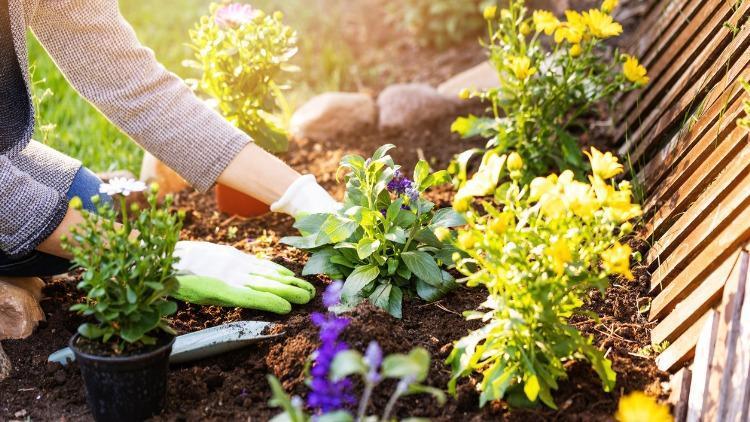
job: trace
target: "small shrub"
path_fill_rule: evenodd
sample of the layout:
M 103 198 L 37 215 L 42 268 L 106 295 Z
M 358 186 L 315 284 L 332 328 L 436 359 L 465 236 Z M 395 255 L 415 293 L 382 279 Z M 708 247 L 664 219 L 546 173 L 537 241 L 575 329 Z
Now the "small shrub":
M 485 26 L 482 16 L 482 7 L 496 2 L 489 0 L 407 0 L 391 5 L 390 10 L 391 19 L 402 22 L 405 28 L 414 34 L 420 44 L 438 48 L 444 48 L 463 41 L 472 36 L 478 36 Z
M 440 268 L 450 264 L 452 254 L 457 250 L 450 245 L 448 228 L 463 224 L 464 220 L 450 208 L 434 210 L 435 205 L 421 196 L 423 192 L 433 186 L 445 183 L 448 179 L 445 171 L 431 173 L 427 163 L 421 160 L 414 169 L 414 181 L 404 177 L 387 152 L 394 145 L 385 145 L 377 150 L 369 160 L 355 154 L 342 158 L 340 170 L 346 170 L 345 180 L 347 189 L 342 210 L 334 213 L 302 216 L 297 219 L 295 226 L 303 236 L 282 238 L 285 244 L 314 252 L 303 270 L 303 275 L 325 274 L 334 279 L 346 278 L 343 293 L 345 301 L 350 304 L 366 299 L 397 317 L 402 317 L 402 297 L 415 294 L 427 301 L 437 300 L 454 286 L 453 276 Z
M 629 269 L 631 249 L 618 240 L 633 229 L 629 220 L 640 216 L 641 208 L 631 202 L 630 182 L 621 182 L 617 187 L 611 178 L 622 172 L 622 167 L 611 154 L 603 154 L 593 149 L 589 155 L 594 173 L 589 176 L 590 184 L 576 181 L 571 171 L 535 178 L 528 187 L 519 183 L 523 162 L 517 159 L 510 160 L 491 152 L 476 175 L 456 195 L 465 199 L 455 204 L 465 214 L 468 224 L 457 236 L 457 245 L 468 254 L 468 258 L 457 257 L 457 268 L 465 275 L 467 286 L 485 286 L 489 295 L 480 310 L 465 313 L 468 319 L 481 319 L 486 325 L 458 341 L 447 360 L 455 373 L 448 389 L 454 391 L 457 380 L 474 372 L 483 374 L 479 384 L 481 404 L 506 397 L 513 404 L 541 401 L 554 408 L 551 392 L 566 375 L 564 361 L 585 359 L 591 362 L 607 392 L 614 388 L 615 376 L 611 364 L 586 336 L 568 323 L 568 319 L 582 307 L 591 288 L 603 291 L 608 286 L 608 275 L 618 274 L 628 279 L 634 278 Z M 507 170 L 512 181 L 496 186 Z M 475 197 L 492 195 L 475 206 Z
M 197 85 L 200 90 L 215 99 L 219 112 L 231 122 L 254 138 L 257 144 L 271 152 L 284 152 L 288 145 L 285 121 L 272 113 L 279 111 L 289 114 L 283 94 L 285 73 L 296 70 L 287 63 L 297 52 L 295 31 L 282 23 L 283 15 L 279 12 L 269 15 L 248 5 L 234 3 L 227 5 L 211 4 L 211 16 L 203 16 L 194 29 L 190 31 L 191 46 L 195 51 L 197 61 L 188 61 L 187 65 L 202 70 L 202 76 Z
M 566 11 L 566 20 L 561 21 L 549 11 L 537 10 L 530 17 L 522 0 L 512 0 L 506 10 L 489 9 L 485 16 L 489 21 L 490 35 L 486 47 L 500 80 L 499 87 L 480 92 L 462 92 L 462 98 L 477 97 L 491 103 L 492 117 L 467 116 L 458 118 L 451 129 L 465 137 L 481 136 L 488 139 L 486 149 L 497 154 L 518 152 L 527 164 L 528 175 L 523 178 L 526 183 L 535 175 L 548 173 L 552 169 L 571 170 L 581 179 L 586 171 L 586 163 L 580 152 L 577 134 L 586 128 L 582 118 L 600 103 L 611 103 L 616 94 L 633 90 L 647 83 L 646 69 L 633 57 L 615 51 L 613 62 L 603 40 L 619 35 L 623 28 L 609 16 L 615 2 L 606 1 L 601 10 L 595 9 L 584 12 Z M 457 183 L 463 183 L 466 165 L 472 154 L 468 152 L 452 166 L 451 173 L 457 176 Z
M 120 199 L 120 215 L 112 205 L 101 203 L 97 196 L 92 199 L 98 205 L 98 215 L 81 210 L 81 200 L 76 198 L 71 203 L 72 207 L 82 211 L 84 221 L 72 230 L 72 234 L 63 240 L 63 247 L 72 254 L 75 266 L 86 269 L 77 287 L 87 293 L 85 302 L 71 306 L 71 310 L 94 318 L 96 322 L 82 324 L 77 331 L 85 338 L 111 344 L 114 353 L 121 353 L 126 344 L 153 344 L 156 340 L 153 333 L 160 330 L 175 335 L 165 318 L 177 310 L 176 304 L 165 298 L 177 290 L 178 285 L 173 268 L 175 261 L 173 254 L 182 224 L 183 215 L 170 213 L 167 209 L 172 203 L 171 196 L 166 196 L 164 209 L 157 204 L 157 188 L 152 188 L 148 198 L 149 208 L 141 211 L 135 204 L 128 210 L 123 194 Z M 109 194 L 122 194 L 145 189 L 145 185 L 139 182 L 116 179 L 108 185 L 103 185 Z M 122 224 L 116 223 L 118 213 Z

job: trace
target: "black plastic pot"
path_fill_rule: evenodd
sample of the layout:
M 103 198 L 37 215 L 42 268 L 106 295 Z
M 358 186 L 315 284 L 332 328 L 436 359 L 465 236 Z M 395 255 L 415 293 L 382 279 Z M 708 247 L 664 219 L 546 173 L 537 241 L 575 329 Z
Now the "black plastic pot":
M 171 337 L 162 341 L 158 348 L 142 354 L 118 357 L 93 355 L 81 350 L 76 344 L 80 336 L 76 333 L 68 343 L 74 353 L 85 384 L 88 405 L 96 421 L 119 422 L 141 421 L 159 413 L 164 406 L 166 398 L 167 380 L 169 357 L 175 338 Z

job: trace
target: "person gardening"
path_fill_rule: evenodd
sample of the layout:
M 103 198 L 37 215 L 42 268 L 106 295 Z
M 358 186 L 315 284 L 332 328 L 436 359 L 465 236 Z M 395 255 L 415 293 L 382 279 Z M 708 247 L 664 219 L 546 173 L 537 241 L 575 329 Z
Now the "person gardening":
M 86 210 L 96 211 L 90 197 L 99 194 L 102 201 L 110 201 L 100 179 L 78 161 L 31 139 L 34 128 L 34 111 L 28 67 L 26 31 L 29 27 L 76 90 L 141 146 L 172 168 L 198 190 L 205 192 L 218 182 L 271 205 L 271 210 L 291 215 L 331 211 L 338 203 L 309 175 L 302 176 L 276 157 L 257 146 L 252 139 L 208 107 L 176 76 L 165 69 L 155 58 L 153 52 L 140 44 L 133 30 L 120 14 L 116 0 L 0 0 L 0 187 L 0 277 L 47 276 L 68 272 L 71 256 L 61 247 L 61 241 L 82 219 L 81 211 L 69 206 L 71 198 L 80 197 Z M 231 247 L 199 242 L 179 242 L 176 253 L 181 257 L 179 272 L 188 275 L 182 297 L 193 302 L 255 307 L 281 313 L 288 312 L 291 303 L 306 303 L 314 294 L 314 288 L 281 266 L 245 254 Z

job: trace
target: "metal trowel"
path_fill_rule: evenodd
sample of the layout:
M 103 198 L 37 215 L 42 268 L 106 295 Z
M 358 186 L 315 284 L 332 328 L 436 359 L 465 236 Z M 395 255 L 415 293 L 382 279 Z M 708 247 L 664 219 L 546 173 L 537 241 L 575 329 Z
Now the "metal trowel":
M 170 363 L 176 364 L 199 360 L 242 348 L 248 345 L 272 338 L 281 336 L 285 333 L 269 335 L 261 335 L 263 331 L 273 325 L 269 322 L 257 321 L 237 321 L 178 336 L 175 340 L 170 357 Z M 47 361 L 56 362 L 65 365 L 75 360 L 75 356 L 70 348 L 64 348 L 50 355 Z

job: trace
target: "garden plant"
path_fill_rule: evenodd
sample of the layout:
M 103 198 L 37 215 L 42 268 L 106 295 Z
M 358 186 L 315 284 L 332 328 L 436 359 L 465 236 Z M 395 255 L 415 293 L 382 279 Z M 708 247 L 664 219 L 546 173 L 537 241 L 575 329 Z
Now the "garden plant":
M 585 128 L 586 118 L 600 104 L 612 104 L 616 95 L 644 86 L 649 80 L 645 69 L 636 58 L 615 50 L 613 54 L 605 41 L 622 33 L 622 26 L 612 18 L 611 13 L 618 1 L 605 1 L 600 8 L 581 12 L 566 10 L 566 19 L 561 21 L 549 11 L 537 10 L 530 15 L 522 0 L 512 0 L 507 8 L 500 10 L 493 6 L 486 9 L 484 15 L 487 20 L 488 36 L 486 46 L 492 65 L 496 68 L 500 81 L 499 87 L 477 92 L 466 90 L 460 94 L 464 98 L 479 98 L 491 104 L 492 117 L 469 116 L 457 118 L 451 129 L 464 137 L 480 136 L 487 139 L 486 153 L 503 154 L 516 151 L 527 164 L 523 180 L 527 183 L 536 175 L 544 174 L 554 169 L 572 170 L 580 180 L 588 168 L 578 143 L 578 136 Z M 451 170 L 459 184 L 465 182 L 466 165 L 472 155 L 478 151 L 470 151 L 459 157 Z
M 392 354 L 384 357 L 380 345 L 375 341 L 370 342 L 364 354 L 351 348 L 339 338 L 350 322 L 348 318 L 336 315 L 333 310 L 340 308 L 343 282 L 331 283 L 324 294 L 323 301 L 329 312 L 312 314 L 311 320 L 320 330 L 321 345 L 312 356 L 307 405 L 315 413 L 311 416 L 306 412 L 303 400 L 299 396 L 289 398 L 276 377 L 268 376 L 273 394 L 271 405 L 282 408 L 284 412 L 272 419 L 277 422 L 286 421 L 296 422 L 319 421 L 342 422 L 391 421 L 394 406 L 401 397 L 414 394 L 431 394 L 441 404 L 445 402 L 445 395 L 442 390 L 420 384 L 427 378 L 430 366 L 430 355 L 425 349 L 417 347 L 405 354 Z M 396 386 L 380 417 L 366 414 L 373 391 L 381 382 L 388 379 L 398 380 Z M 363 392 L 357 401 L 351 376 L 359 377 L 363 386 Z M 356 413 L 351 410 L 356 404 Z
M 142 210 L 135 204 L 128 206 L 125 197 L 131 193 L 148 189 L 142 182 L 117 178 L 102 186 L 102 193 L 118 197 L 119 208 L 97 196 L 91 199 L 98 209 L 97 214 L 83 210 L 81 198 L 74 198 L 70 206 L 82 212 L 84 221 L 62 243 L 72 255 L 75 266 L 86 269 L 77 287 L 86 294 L 84 302 L 72 306 L 71 310 L 95 321 L 82 324 L 70 342 L 85 380 L 89 405 L 97 420 L 130 420 L 144 418 L 160 411 L 165 399 L 168 358 L 175 335 L 166 318 L 177 310 L 176 303 L 167 299 L 179 287 L 175 276 L 173 252 L 179 237 L 183 214 L 169 212 L 172 197 L 167 195 L 163 208 L 157 201 L 158 187 L 152 186 L 149 191 L 147 209 Z M 141 403 L 136 397 L 147 397 Z M 138 396 L 127 395 L 126 390 Z
M 194 29 L 190 31 L 191 45 L 196 55 L 196 61 L 187 61 L 188 65 L 203 71 L 196 87 L 215 101 L 218 111 L 231 122 L 254 138 L 259 145 L 270 152 L 284 152 L 287 148 L 286 117 L 289 113 L 283 92 L 288 73 L 297 69 L 288 62 L 297 52 L 295 31 L 282 23 L 283 15 L 280 11 L 269 15 L 246 4 L 234 3 L 226 5 L 211 4 L 211 15 L 202 17 Z M 278 116 L 275 112 L 280 112 L 282 117 Z
M 343 290 L 344 303 L 351 305 L 365 299 L 396 317 L 402 317 L 402 298 L 417 295 L 427 301 L 436 300 L 454 287 L 454 279 L 444 268 L 451 266 L 451 258 L 456 249 L 451 245 L 449 228 L 464 224 L 464 220 L 451 208 L 435 210 L 435 204 L 424 198 L 423 194 L 428 188 L 448 182 L 446 171 L 431 172 L 426 161 L 419 161 L 415 167 L 413 180 L 407 178 L 388 153 L 394 145 L 383 145 L 368 159 L 355 155 L 343 157 L 339 171 L 345 171 L 346 193 L 342 208 L 336 213 L 304 215 L 298 218 L 295 225 L 303 235 L 281 239 L 288 245 L 311 251 L 312 255 L 303 270 L 303 275 L 325 274 L 334 279 L 345 279 Z
M 465 41 L 470 37 L 479 35 L 483 29 L 484 23 L 481 12 L 486 7 L 495 4 L 495 0 L 471 0 L 465 1 L 443 0 L 409 0 L 401 2 L 390 4 L 392 19 L 399 21 L 414 35 L 419 43 L 436 48 L 442 48 Z
M 611 153 L 603 154 L 592 147 L 588 154 L 593 171 L 587 183 L 576 181 L 572 171 L 535 178 L 528 186 L 519 183 L 524 163 L 515 153 L 508 158 L 491 153 L 476 174 L 457 194 L 456 207 L 464 213 L 469 225 L 459 231 L 457 243 L 470 257 L 457 256 L 458 268 L 466 277 L 467 286 L 485 286 L 489 296 L 479 310 L 466 312 L 467 318 L 482 320 L 485 324 L 457 342 L 447 361 L 454 370 L 449 390 L 454 391 L 457 379 L 478 372 L 482 374 L 480 404 L 503 398 L 517 404 L 541 401 L 552 408 L 556 407 L 550 391 L 558 388 L 558 380 L 566 377 L 564 362 L 577 359 L 589 360 L 608 392 L 614 387 L 615 374 L 602 351 L 567 321 L 582 309 L 590 290 L 597 289 L 603 293 L 612 274 L 628 280 L 634 279 L 630 270 L 631 248 L 619 240 L 634 229 L 630 221 L 641 214 L 640 206 L 632 203 L 631 185 L 626 180 L 616 184 L 613 178 L 624 170 Z M 499 184 L 504 172 L 509 173 L 511 181 Z

